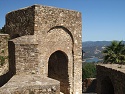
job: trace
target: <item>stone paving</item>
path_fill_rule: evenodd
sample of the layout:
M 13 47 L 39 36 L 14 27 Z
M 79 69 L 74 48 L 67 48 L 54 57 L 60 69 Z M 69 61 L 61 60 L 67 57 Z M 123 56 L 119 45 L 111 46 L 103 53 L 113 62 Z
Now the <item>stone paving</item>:
M 6 84 L 2 87 L 0 89 L 0 94 L 46 94 L 44 93 L 49 94 L 59 94 L 60 90 L 60 82 L 53 79 L 47 78 L 43 78 L 39 75 L 16 75 L 12 77 L 7 84 Z

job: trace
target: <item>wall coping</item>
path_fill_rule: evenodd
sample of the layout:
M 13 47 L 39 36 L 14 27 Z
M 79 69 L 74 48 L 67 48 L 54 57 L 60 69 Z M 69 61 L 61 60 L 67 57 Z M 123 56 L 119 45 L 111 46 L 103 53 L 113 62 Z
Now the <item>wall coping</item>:
M 2 35 L 10 35 L 8 34 L 4 34 L 0 33 L 0 37 Z
M 125 65 L 115 64 L 99 64 L 95 65 L 98 67 L 98 66 L 110 69 L 124 73 L 125 73 Z
M 8 41 L 11 41 L 15 43 L 16 44 L 38 44 L 38 43 L 35 36 L 31 35 L 26 35 L 28 36 L 22 36 Z
M 39 4 L 34 4 L 34 5 L 23 7 L 25 8 L 19 8 L 18 10 L 14 10 L 7 13 L 8 14 L 13 13 L 11 12 L 16 12 L 22 10 L 24 10 L 28 8 L 35 7 L 45 7 L 50 8 L 59 9 L 72 12 L 82 13 L 77 10 L 73 10 L 71 9 L 61 8 L 52 6 L 48 6 Z

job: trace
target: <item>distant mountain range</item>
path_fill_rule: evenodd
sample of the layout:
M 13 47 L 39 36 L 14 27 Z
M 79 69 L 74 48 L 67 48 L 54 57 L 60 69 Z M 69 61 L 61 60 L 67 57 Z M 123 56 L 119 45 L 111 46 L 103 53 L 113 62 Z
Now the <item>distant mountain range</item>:
M 82 48 L 85 53 L 84 57 L 82 58 L 86 58 L 84 59 L 89 58 L 93 56 L 98 57 L 100 59 L 104 58 L 103 57 L 102 50 L 103 50 L 105 46 L 107 46 L 111 44 L 111 41 L 85 41 L 87 42 L 82 42 Z M 125 43 L 125 41 L 122 42 Z

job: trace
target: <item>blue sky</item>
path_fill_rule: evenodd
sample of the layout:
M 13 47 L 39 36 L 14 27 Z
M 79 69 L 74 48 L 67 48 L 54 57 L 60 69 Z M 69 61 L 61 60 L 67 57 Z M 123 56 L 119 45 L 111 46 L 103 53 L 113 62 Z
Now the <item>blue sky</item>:
M 0 0 L 0 29 L 5 23 L 5 15 L 9 12 L 13 10 L 17 10 L 17 9 L 33 5 L 34 4 L 38 4 L 52 6 L 74 10 L 80 11 L 82 14 L 82 41 L 90 41 L 113 40 L 125 40 L 125 0 Z

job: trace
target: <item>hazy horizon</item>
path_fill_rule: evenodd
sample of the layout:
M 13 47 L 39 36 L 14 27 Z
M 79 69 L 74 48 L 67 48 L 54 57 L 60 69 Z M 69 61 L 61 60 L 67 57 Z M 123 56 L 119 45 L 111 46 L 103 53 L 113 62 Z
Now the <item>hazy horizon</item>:
M 103 42 L 107 41 L 105 42 L 110 41 L 125 41 L 123 40 L 89 40 L 87 41 L 81 41 L 84 42 L 98 42 L 105 41 Z

